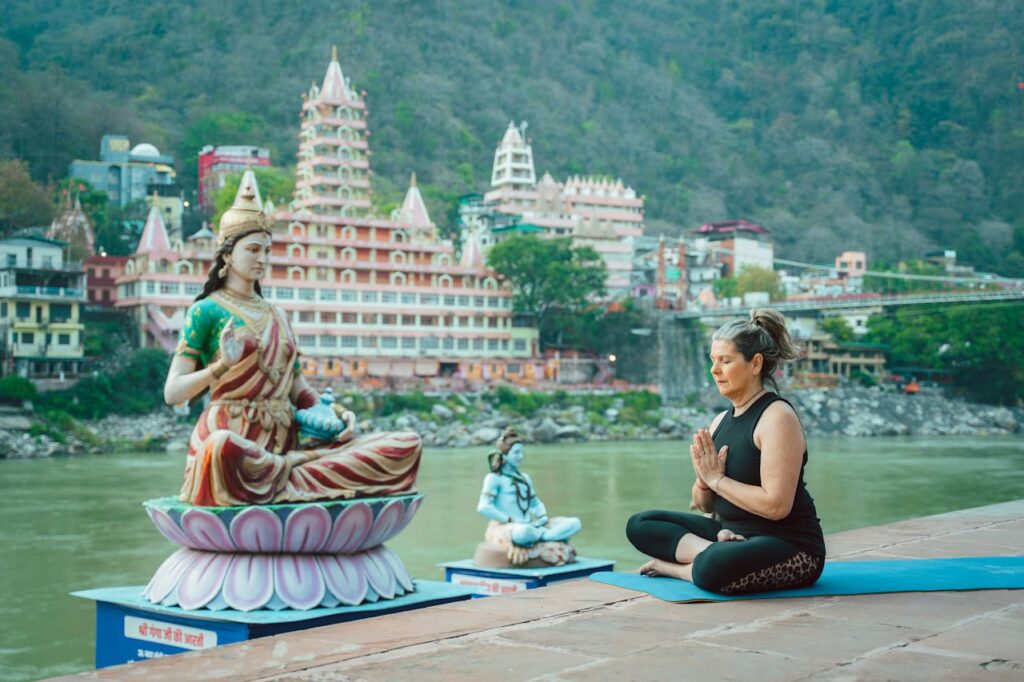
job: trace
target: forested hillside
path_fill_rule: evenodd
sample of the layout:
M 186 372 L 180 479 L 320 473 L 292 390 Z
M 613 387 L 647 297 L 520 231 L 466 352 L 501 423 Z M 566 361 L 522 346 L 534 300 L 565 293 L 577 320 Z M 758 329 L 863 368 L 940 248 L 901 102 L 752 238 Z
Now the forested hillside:
M 436 219 L 445 220 L 452 196 L 486 189 L 494 147 L 510 119 L 528 119 L 538 171 L 618 175 L 647 196 L 648 232 L 674 233 L 707 221 L 744 217 L 767 225 L 786 256 L 827 262 L 840 249 L 864 247 L 875 260 L 915 254 L 932 247 L 955 248 L 980 267 L 1024 277 L 1024 90 L 1023 5 L 1015 2 L 934 0 L 787 1 L 684 3 L 668 0 L 637 2 L 275 2 L 271 0 L 199 0 L 154 4 L 121 0 L 6 0 L 0 6 L 0 158 L 24 158 L 37 180 L 58 180 L 72 158 L 95 158 L 102 132 L 123 132 L 175 153 L 183 185 L 194 186 L 198 145 L 243 142 L 270 146 L 278 165 L 294 162 L 301 91 L 323 75 L 332 44 L 338 44 L 343 69 L 368 95 L 376 189 L 385 196 L 403 187 L 412 169 L 428 188 Z

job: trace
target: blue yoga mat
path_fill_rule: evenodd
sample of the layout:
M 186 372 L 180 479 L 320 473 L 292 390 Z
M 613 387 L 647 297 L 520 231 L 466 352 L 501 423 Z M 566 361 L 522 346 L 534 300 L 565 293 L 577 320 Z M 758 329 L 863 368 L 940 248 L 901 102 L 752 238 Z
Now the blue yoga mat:
M 646 593 L 666 601 L 682 603 L 689 602 L 720 601 L 905 592 L 982 590 L 987 589 L 1024 589 L 1024 556 L 906 560 L 852 561 L 827 562 L 821 578 L 811 587 L 742 595 L 727 596 L 703 590 L 686 581 L 667 577 L 646 577 L 635 573 L 599 572 L 591 575 L 590 580 Z

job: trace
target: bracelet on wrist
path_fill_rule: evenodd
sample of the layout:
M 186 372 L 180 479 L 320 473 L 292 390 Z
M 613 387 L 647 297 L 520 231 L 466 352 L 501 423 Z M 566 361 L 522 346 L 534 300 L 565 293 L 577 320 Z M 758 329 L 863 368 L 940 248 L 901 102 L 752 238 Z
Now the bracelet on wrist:
M 209 366 L 210 371 L 213 378 L 218 380 L 227 372 L 228 368 L 220 359 Z

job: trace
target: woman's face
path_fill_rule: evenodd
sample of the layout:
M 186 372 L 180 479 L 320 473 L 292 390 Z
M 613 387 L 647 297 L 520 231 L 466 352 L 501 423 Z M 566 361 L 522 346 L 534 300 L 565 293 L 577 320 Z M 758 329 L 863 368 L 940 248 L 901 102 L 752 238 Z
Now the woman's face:
M 760 354 L 755 354 L 751 361 L 746 360 L 733 341 L 723 340 L 713 340 L 710 357 L 712 362 L 711 373 L 721 394 L 726 398 L 739 399 L 748 394 L 754 385 L 760 386 L 761 382 L 759 375 L 761 369 L 762 359 Z
M 269 259 L 271 244 L 271 236 L 264 232 L 257 232 L 244 237 L 237 242 L 231 252 L 229 269 L 239 277 L 248 281 L 256 281 L 262 278 L 269 268 Z

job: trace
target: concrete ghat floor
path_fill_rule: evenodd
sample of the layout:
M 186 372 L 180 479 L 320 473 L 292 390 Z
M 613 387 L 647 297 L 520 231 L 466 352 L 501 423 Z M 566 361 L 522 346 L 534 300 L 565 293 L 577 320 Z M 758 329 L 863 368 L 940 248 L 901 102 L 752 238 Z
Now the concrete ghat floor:
M 676 605 L 622 589 L 582 580 L 512 595 L 487 598 L 331 626 L 86 673 L 75 677 L 105 680 L 251 680 L 285 682 L 332 680 L 486 680 L 490 682 L 529 680 L 788 680 L 1024 680 L 1024 590 L 912 593 Z M 831 535 L 827 539 L 830 560 L 1024 555 L 1024 500 L 1005 503 Z

